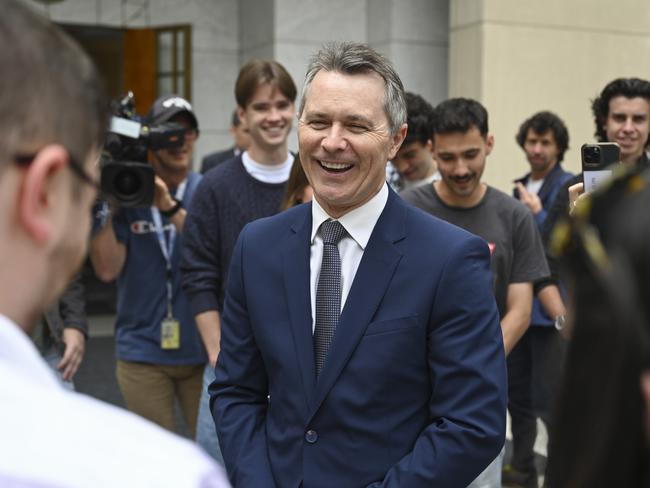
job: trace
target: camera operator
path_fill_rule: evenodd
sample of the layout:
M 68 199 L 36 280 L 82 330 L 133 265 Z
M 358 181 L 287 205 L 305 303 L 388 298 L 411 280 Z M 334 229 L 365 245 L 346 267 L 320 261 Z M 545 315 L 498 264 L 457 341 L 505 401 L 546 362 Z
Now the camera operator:
M 207 359 L 185 295 L 180 288 L 180 274 L 178 266 L 186 210 L 201 176 L 190 171 L 193 148 L 198 136 L 198 122 L 189 103 L 178 95 L 160 97 L 152 106 L 146 122 L 153 126 L 169 122 L 180 124 L 185 129 L 183 146 L 149 151 L 149 161 L 155 172 L 155 189 L 152 207 L 122 207 L 103 214 L 103 225 L 91 241 L 91 259 L 97 276 L 104 281 L 117 280 L 118 293 L 116 327 L 117 380 L 127 406 L 132 411 L 168 429 L 173 430 L 173 403 L 177 397 L 187 424 L 194 435 L 201 389 L 203 369 Z

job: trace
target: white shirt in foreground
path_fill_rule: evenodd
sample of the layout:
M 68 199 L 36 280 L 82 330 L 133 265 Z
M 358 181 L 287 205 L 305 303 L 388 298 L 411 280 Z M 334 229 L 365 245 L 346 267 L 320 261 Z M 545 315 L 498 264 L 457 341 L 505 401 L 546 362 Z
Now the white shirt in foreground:
M 329 219 L 338 220 L 346 230 L 348 234 L 339 242 L 338 247 L 341 260 L 341 311 L 344 306 L 365 249 L 376 224 L 388 200 L 388 188 L 385 182 L 380 191 L 365 204 L 349 212 L 338 219 L 334 219 L 327 214 L 317 201 L 317 196 L 312 201 L 312 220 L 310 270 L 311 307 L 312 317 L 312 332 L 315 328 L 316 294 L 323 253 L 323 240 L 318 231 L 321 224 Z
M 112 488 L 116 487 L 223 488 L 229 486 L 224 474 L 197 446 L 131 413 L 81 394 L 66 391 L 59 384 L 25 333 L 4 315 L 0 315 L 0 425 L 0 487 L 75 487 Z

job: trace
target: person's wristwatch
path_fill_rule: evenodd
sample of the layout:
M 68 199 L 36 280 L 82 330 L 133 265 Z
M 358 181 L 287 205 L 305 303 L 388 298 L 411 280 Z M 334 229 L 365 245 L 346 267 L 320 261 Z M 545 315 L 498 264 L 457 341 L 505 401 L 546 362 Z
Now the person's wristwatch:
M 555 329 L 559 331 L 563 329 L 565 325 L 566 321 L 565 315 L 559 315 L 555 318 L 554 323 Z
M 182 207 L 182 202 L 176 198 L 172 198 L 175 202 L 174 206 L 167 210 L 160 210 L 160 214 L 167 218 L 170 218 L 178 212 Z

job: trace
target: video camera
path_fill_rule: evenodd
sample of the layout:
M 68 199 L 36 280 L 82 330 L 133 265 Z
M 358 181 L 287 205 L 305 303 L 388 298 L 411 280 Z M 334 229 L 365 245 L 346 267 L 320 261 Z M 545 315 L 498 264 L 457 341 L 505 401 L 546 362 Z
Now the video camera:
M 105 145 L 101 165 L 101 189 L 105 197 L 124 207 L 150 206 L 153 201 L 155 186 L 155 174 L 153 168 L 147 162 L 147 151 L 181 147 L 184 143 L 185 129 L 179 124 L 170 122 L 156 125 L 148 125 L 135 112 L 135 100 L 132 92 L 128 92 L 123 98 L 113 103 L 111 122 Z

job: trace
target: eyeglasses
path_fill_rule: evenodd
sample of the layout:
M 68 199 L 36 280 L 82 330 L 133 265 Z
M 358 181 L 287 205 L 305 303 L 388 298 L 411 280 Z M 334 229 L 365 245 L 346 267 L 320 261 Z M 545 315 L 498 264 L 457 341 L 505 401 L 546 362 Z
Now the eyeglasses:
M 84 182 L 99 191 L 100 189 L 100 185 L 96 179 L 87 174 L 78 160 L 68 153 L 69 165 L 68 165 L 72 172 Z M 21 166 L 29 166 L 37 156 L 37 153 L 30 155 L 14 155 L 13 158 L 14 162 Z

